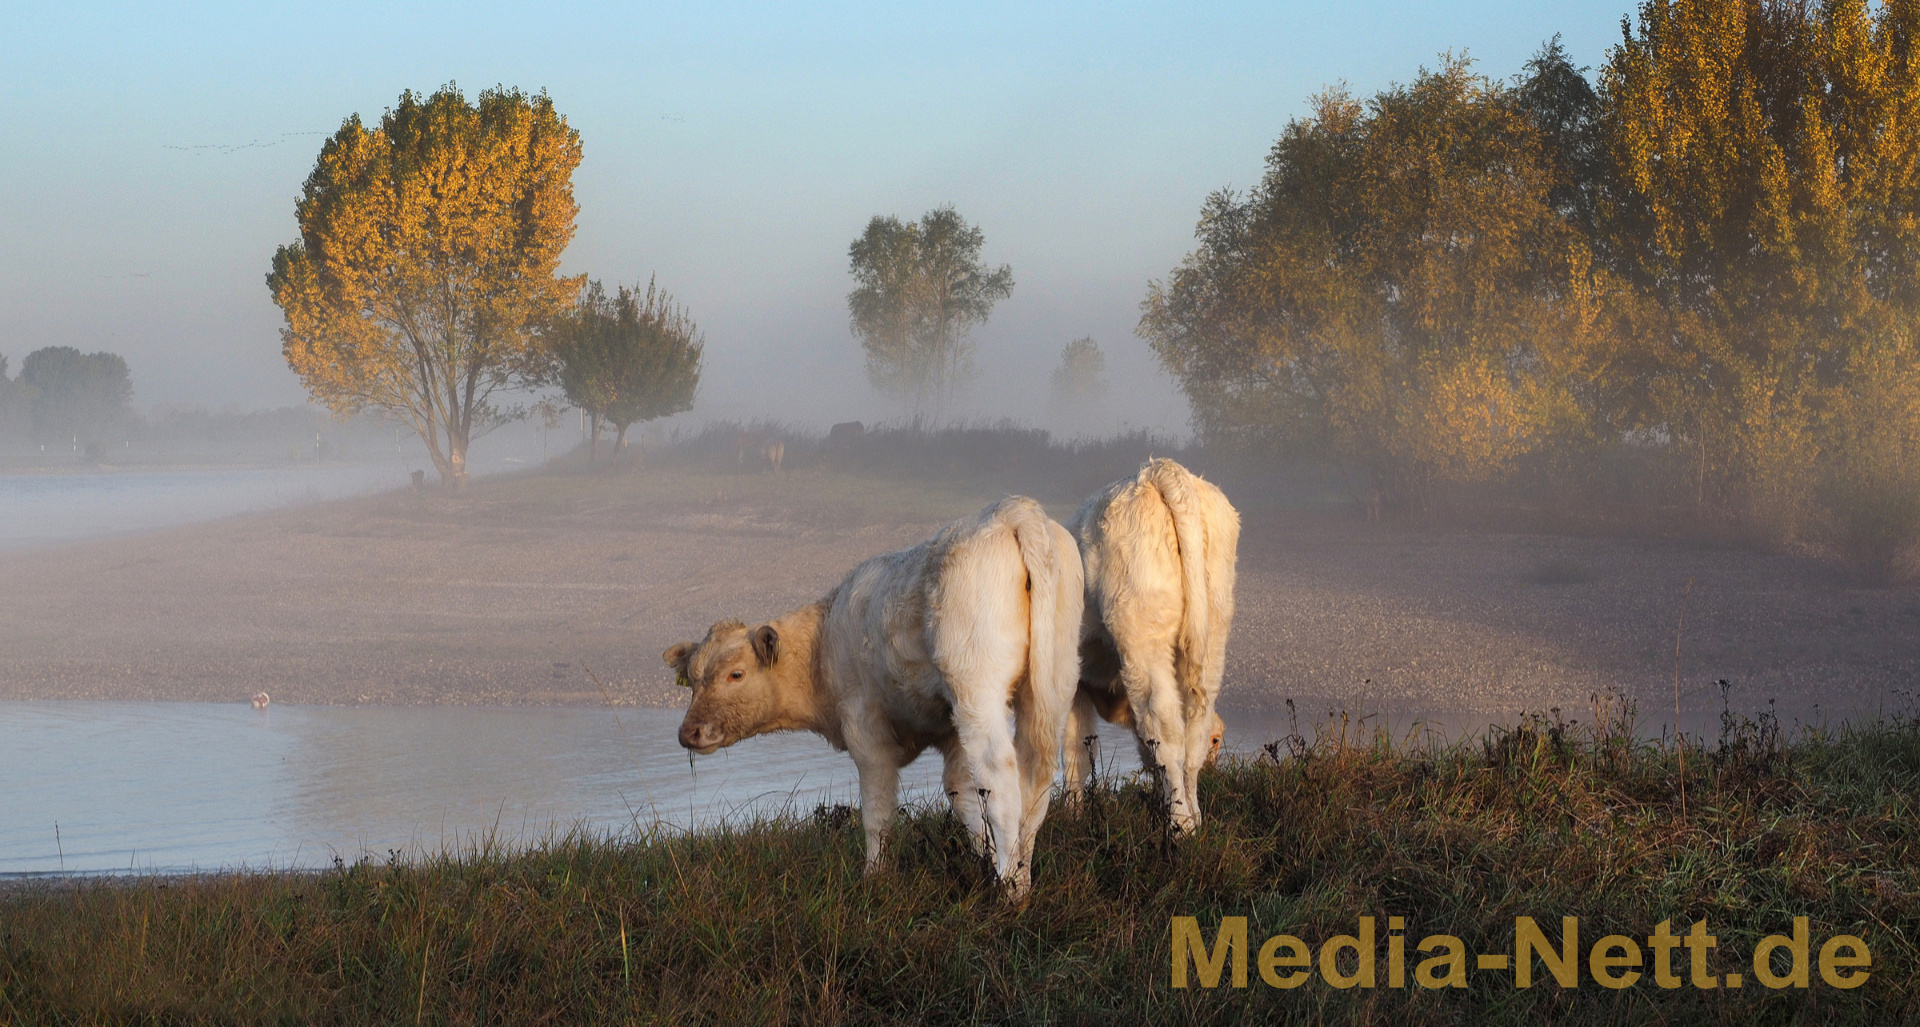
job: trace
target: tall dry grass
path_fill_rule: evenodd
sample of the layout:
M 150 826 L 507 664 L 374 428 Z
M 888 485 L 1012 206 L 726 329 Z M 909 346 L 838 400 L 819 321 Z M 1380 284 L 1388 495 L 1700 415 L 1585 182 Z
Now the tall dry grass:
M 1256 760 L 1230 760 L 1201 780 L 1209 823 L 1196 839 L 1170 839 L 1137 781 L 1103 781 L 1085 804 L 1051 815 L 1040 841 L 1032 905 L 1015 911 L 998 900 L 953 822 L 940 811 L 917 811 L 899 821 L 888 874 L 862 878 L 858 815 L 839 807 L 687 836 L 564 837 L 519 853 L 486 846 L 415 862 L 339 865 L 326 872 L 40 883 L 0 891 L 0 1023 L 1300 1023 L 1345 1021 L 1395 1023 L 1896 1023 L 1920 1017 L 1920 850 L 1920 723 L 1910 718 L 1784 737 L 1775 724 L 1727 716 L 1718 741 L 1693 745 L 1682 768 L 1675 748 L 1638 740 L 1617 710 L 1589 726 L 1543 717 L 1446 748 L 1358 733 L 1341 724 L 1276 741 Z M 1473 973 L 1469 989 L 1334 989 L 1317 980 L 1295 991 L 1169 988 L 1170 917 L 1247 915 L 1253 942 L 1282 931 L 1315 942 L 1354 930 L 1359 916 L 1407 916 L 1409 937 L 1449 932 L 1475 952 L 1511 951 L 1515 916 L 1580 916 L 1583 940 L 1614 932 L 1644 938 L 1660 920 L 1708 920 L 1720 942 L 1720 971 L 1737 971 L 1757 941 L 1808 915 L 1815 935 L 1857 933 L 1872 945 L 1873 979 L 1859 990 L 1719 990 L 1535 986 L 1521 991 L 1500 974 Z

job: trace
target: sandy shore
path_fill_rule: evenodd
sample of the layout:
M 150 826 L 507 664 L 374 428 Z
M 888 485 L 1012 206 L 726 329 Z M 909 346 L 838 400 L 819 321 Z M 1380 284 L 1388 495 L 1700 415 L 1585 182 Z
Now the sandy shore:
M 0 700 L 49 698 L 243 701 L 261 689 L 289 703 L 507 704 L 602 703 L 677 705 L 684 701 L 657 654 L 722 617 L 765 618 L 816 597 L 863 557 L 920 540 L 940 522 L 993 498 L 982 490 L 839 479 L 813 470 L 775 478 L 658 472 L 615 476 L 539 475 L 480 483 L 461 497 L 403 491 L 113 539 L 0 554 Z M 1268 712 L 1295 698 L 1305 718 L 1333 710 L 1474 715 L 1558 706 L 1583 715 L 1592 692 L 1627 691 L 1646 708 L 1672 708 L 1676 626 L 1681 620 L 1679 671 L 1689 711 L 1719 710 L 1718 678 L 1732 681 L 1734 708 L 1752 710 L 1775 698 L 1790 716 L 1904 705 L 1920 677 L 1920 590 L 1858 588 L 1811 560 L 1676 542 L 1428 531 L 1367 525 L 1337 514 L 1244 500 L 1239 599 L 1224 702 Z M 1074 497 L 1042 497 L 1063 517 Z

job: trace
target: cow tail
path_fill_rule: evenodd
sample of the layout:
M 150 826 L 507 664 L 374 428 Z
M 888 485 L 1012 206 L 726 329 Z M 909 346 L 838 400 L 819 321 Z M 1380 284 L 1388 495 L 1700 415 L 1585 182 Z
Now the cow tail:
M 1177 655 L 1177 678 L 1190 693 L 1189 699 L 1197 699 L 1204 686 L 1210 623 L 1212 613 L 1208 585 L 1208 538 L 1201 496 L 1193 486 L 1190 473 L 1172 460 L 1157 459 L 1150 462 L 1144 474 L 1160 495 L 1172 518 L 1181 566 L 1185 599 Z
M 1033 764 L 1022 769 L 1027 780 L 1051 783 L 1079 677 L 1078 639 L 1084 601 L 1083 573 L 1078 549 L 1071 535 L 1030 500 L 1012 524 L 1029 582 L 1028 690 L 1024 700 L 1015 703 L 1016 730 L 1032 742 L 1024 757 Z M 1047 788 L 1029 799 L 1045 802 Z

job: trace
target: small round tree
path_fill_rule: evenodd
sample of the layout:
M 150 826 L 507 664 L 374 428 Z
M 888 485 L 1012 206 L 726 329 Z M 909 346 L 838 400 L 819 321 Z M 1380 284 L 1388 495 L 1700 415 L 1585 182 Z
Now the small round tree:
M 1090 337 L 1082 337 L 1066 344 L 1062 351 L 1061 364 L 1053 372 L 1051 378 L 1052 389 L 1056 397 L 1071 403 L 1086 404 L 1096 402 L 1105 396 L 1108 386 L 1105 374 L 1105 358 L 1097 343 Z
M 623 286 L 610 298 L 598 281 L 585 287 L 554 333 L 551 351 L 557 365 L 554 373 L 569 402 L 587 413 L 593 421 L 589 444 L 589 463 L 594 460 L 602 422 L 616 429 L 615 458 L 624 448 L 625 434 L 631 425 L 691 409 L 700 378 L 704 339 L 686 310 L 651 280 L 644 293 Z

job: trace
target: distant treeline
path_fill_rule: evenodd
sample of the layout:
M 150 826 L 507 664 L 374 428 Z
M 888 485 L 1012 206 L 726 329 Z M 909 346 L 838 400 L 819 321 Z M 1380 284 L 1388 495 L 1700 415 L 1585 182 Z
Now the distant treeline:
M 310 446 L 318 435 L 328 442 L 328 452 L 339 453 L 342 442 L 351 437 L 357 445 L 393 442 L 397 421 L 374 414 L 361 414 L 342 422 L 327 411 L 311 406 L 286 406 L 268 409 L 243 410 L 234 405 L 218 410 L 190 407 L 157 407 L 142 418 L 135 437 L 151 440 L 225 442 L 268 442 Z
M 54 346 L 27 353 L 17 377 L 8 377 L 8 359 L 0 354 L 0 434 L 44 441 L 71 437 L 86 442 L 98 442 L 104 435 L 117 433 L 132 417 L 132 384 L 127 364 L 120 355 L 104 352 L 86 354 L 72 347 Z
M 396 422 L 373 415 L 361 415 L 342 423 L 324 411 L 309 406 L 243 411 L 235 405 L 219 411 L 190 407 L 156 407 L 144 416 L 132 407 L 133 388 L 128 365 L 121 356 L 108 352 L 85 353 L 70 347 L 45 347 L 27 354 L 17 376 L 9 376 L 9 358 L 0 354 L 0 442 L 73 443 L 92 454 L 129 440 L 312 444 L 317 434 L 330 440 L 336 454 L 344 437 L 375 439 L 392 435 Z
M 1489 482 L 1525 485 L 1570 507 L 1668 509 L 1762 540 L 1822 542 L 1879 574 L 1898 564 L 1920 533 L 1920 2 L 1767 3 L 1750 0 L 1649 1 L 1591 81 L 1554 39 L 1510 82 L 1487 79 L 1458 58 L 1365 100 L 1331 88 L 1272 147 L 1263 181 L 1249 193 L 1211 195 L 1198 222 L 1199 246 L 1144 302 L 1141 330 L 1188 396 L 1203 440 L 1328 457 L 1360 472 L 1391 501 L 1421 510 Z
M 994 489 L 1030 494 L 1047 502 L 1077 500 L 1115 479 L 1135 473 L 1149 456 L 1175 457 L 1208 474 L 1241 470 L 1157 433 L 1139 430 L 1093 439 L 1060 437 L 1049 432 L 1004 419 L 996 421 L 955 422 L 936 427 L 917 422 L 839 425 L 827 434 L 774 421 L 714 421 L 655 434 L 644 459 L 649 466 L 718 469 L 757 474 L 770 470 L 763 451 L 767 442 L 781 442 L 783 470 L 816 468 L 930 482 L 978 481 Z

